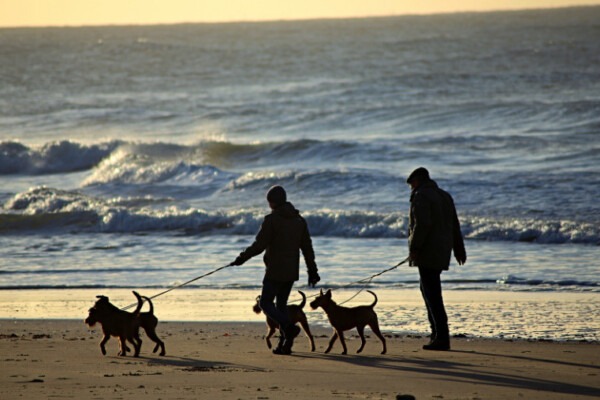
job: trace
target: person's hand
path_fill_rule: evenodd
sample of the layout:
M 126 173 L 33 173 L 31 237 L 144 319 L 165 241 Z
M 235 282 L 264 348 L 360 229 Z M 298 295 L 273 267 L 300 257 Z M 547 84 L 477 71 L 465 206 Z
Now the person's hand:
M 466 263 L 467 258 L 466 254 L 462 253 L 464 254 L 459 254 L 455 255 L 456 260 L 458 263 L 458 264 L 462 266 L 463 265 Z
M 238 256 L 231 264 L 230 262 L 230 266 L 238 266 L 242 265 L 245 261 L 240 257 Z
M 316 284 L 320 281 L 320 277 L 318 273 L 316 272 L 309 272 L 308 283 L 309 286 L 314 288 Z
M 418 253 L 415 251 L 411 251 L 409 254 L 409 262 L 412 263 L 416 262 L 418 259 Z

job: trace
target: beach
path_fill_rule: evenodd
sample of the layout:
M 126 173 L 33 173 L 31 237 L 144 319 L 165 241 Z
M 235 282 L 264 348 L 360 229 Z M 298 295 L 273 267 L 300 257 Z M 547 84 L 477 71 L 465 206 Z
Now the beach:
M 444 297 L 452 333 L 472 338 L 509 339 L 536 339 L 558 341 L 587 341 L 598 342 L 600 338 L 600 292 L 573 292 L 539 291 L 527 292 L 476 290 L 445 290 Z M 9 320 L 40 319 L 71 319 L 83 321 L 99 294 L 108 296 L 111 302 L 120 308 L 134 305 L 136 300 L 131 291 L 136 290 L 143 295 L 151 297 L 164 291 L 159 289 L 118 289 L 97 288 L 89 289 L 0 290 L 0 319 Z M 260 290 L 211 289 L 190 289 L 180 288 L 153 299 L 154 311 L 160 321 L 253 323 L 264 321 L 264 316 L 254 314 L 251 309 Z M 378 298 L 376 309 L 382 329 L 393 334 L 404 334 L 423 335 L 429 332 L 423 301 L 419 289 L 394 289 L 373 288 Z M 329 327 L 328 322 L 322 310 L 312 310 L 307 303 L 304 309 L 311 326 Z M 354 296 L 360 289 L 334 289 L 333 297 L 339 304 Z M 344 305 L 350 307 L 372 303 L 374 299 L 371 294 L 364 291 Z M 308 302 L 320 292 L 316 289 L 301 288 L 308 298 Z M 300 297 L 295 288 L 290 298 L 290 304 L 299 304 Z M 147 311 L 148 306 L 144 304 L 143 311 Z
M 420 349 L 427 339 L 387 334 L 388 354 L 380 355 L 380 345 L 374 337 L 369 337 L 364 352 L 359 355 L 353 354 L 360 341 L 352 332 L 346 333 L 349 355 L 341 355 L 339 344 L 328 354 L 323 353 L 330 331 L 325 328 L 313 328 L 317 349 L 311 353 L 303 333 L 298 338 L 292 356 L 276 356 L 270 353 L 262 339 L 266 329 L 262 323 L 168 322 L 159 324 L 157 332 L 166 342 L 167 356 L 152 355 L 149 341 L 145 336 L 140 358 L 116 356 L 118 346 L 114 338 L 107 344 L 108 356 L 102 356 L 98 344 L 102 333 L 98 327 L 90 331 L 80 320 L 0 320 L 0 352 L 3 358 L 0 391 L 0 399 L 88 398 L 93 399 L 185 399 L 189 398 L 250 399 L 395 399 L 397 395 L 411 395 L 418 399 L 582 399 L 600 396 L 600 346 L 596 343 L 563 343 L 540 341 L 513 341 L 454 338 L 451 352 L 429 352 Z
M 451 352 L 433 352 L 420 349 L 428 340 L 424 306 L 417 290 L 377 290 L 379 301 L 376 308 L 388 348 L 387 354 L 381 355 L 381 342 L 366 328 L 367 344 L 362 354 L 355 354 L 360 342 L 355 330 L 346 332 L 348 355 L 343 355 L 338 341 L 329 354 L 323 354 L 332 331 L 321 310 L 305 309 L 316 344 L 316 352 L 311 352 L 305 333 L 298 335 L 292 356 L 275 356 L 267 348 L 264 339 L 267 330 L 263 315 L 251 312 L 255 292 L 248 290 L 177 290 L 154 299 L 154 310 L 159 319 L 157 334 L 165 342 L 167 355 L 162 357 L 152 353 L 153 343 L 142 333 L 143 343 L 140 358 L 117 356 L 119 342 L 113 337 L 106 345 L 108 355 L 102 356 L 99 346 L 102 335 L 101 326 L 89 327 L 82 322 L 94 302 L 97 289 L 75 290 L 0 290 L 0 352 L 2 359 L 0 399 L 30 398 L 151 399 L 203 398 L 236 399 L 395 399 L 397 395 L 411 395 L 418 399 L 541 399 L 590 398 L 600 396 L 600 345 L 597 339 L 600 301 L 598 293 L 448 291 L 445 296 L 453 335 Z M 102 291 L 118 307 L 129 305 L 133 296 L 128 289 Z M 371 303 L 370 294 L 362 293 L 346 306 Z M 333 297 L 341 300 L 350 297 L 355 291 L 336 290 Z M 575 338 L 577 331 L 589 340 L 558 340 L 564 336 Z M 459 313 L 467 318 L 460 322 Z
M 0 28 L 0 186 L 0 399 L 72 398 L 379 399 L 506 399 L 562 399 L 599 397 L 600 291 L 600 163 L 600 75 L 599 6 L 539 10 L 274 22 L 78 27 Z M 266 272 L 261 255 L 230 269 L 230 264 L 250 244 L 271 210 L 264 196 L 273 185 L 281 185 L 308 225 L 321 279 L 316 289 L 308 286 L 304 259 L 290 301 L 298 305 L 301 289 L 310 301 L 322 289 L 332 289 L 334 300 L 349 307 L 373 303 L 388 342 L 388 354 L 381 355 L 378 340 L 371 334 L 363 354 L 356 355 L 357 333 L 347 331 L 349 354 L 342 356 L 339 344 L 325 356 L 330 328 L 323 311 L 303 308 L 316 335 L 317 351 L 310 353 L 302 333 L 289 357 L 276 357 L 264 345 L 264 316 L 251 312 Z M 453 197 L 467 254 L 467 264 L 459 266 L 454 258 L 441 278 L 452 338 L 452 352 L 422 351 L 429 328 L 417 270 L 399 262 L 408 258 L 410 187 L 405 183 L 409 173 L 425 166 L 434 180 Z M 100 354 L 101 327 L 89 328 L 82 322 L 99 294 L 121 308 L 136 302 L 131 290 L 152 298 L 167 356 L 154 356 L 146 338 L 139 358 L 118 356 L 115 338 L 108 343 L 108 356 Z

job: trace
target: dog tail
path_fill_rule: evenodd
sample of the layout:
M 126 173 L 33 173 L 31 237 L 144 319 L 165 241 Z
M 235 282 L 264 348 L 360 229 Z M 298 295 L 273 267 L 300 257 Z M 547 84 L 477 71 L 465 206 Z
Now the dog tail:
M 306 303 L 306 298 L 305 294 L 301 291 L 298 291 L 298 293 L 302 296 L 302 300 L 299 306 L 301 309 L 304 308 L 304 307 Z
M 372 308 L 377 304 L 378 300 L 378 299 L 375 293 L 369 290 L 366 291 L 370 293 L 373 295 L 375 299 L 374 302 L 369 306 Z
M 252 308 L 253 310 L 256 314 L 260 314 L 262 311 L 262 309 L 260 307 L 260 303 L 261 295 L 258 295 L 255 300 L 256 301 Z
M 149 313 L 153 315 L 154 311 L 153 307 L 153 303 L 152 303 L 151 299 L 145 296 L 142 296 L 143 299 L 147 302 L 148 302 L 149 306 Z
M 141 297 L 136 291 L 132 291 L 133 293 L 136 297 L 138 301 L 138 304 L 136 308 L 133 312 L 133 314 L 139 314 L 141 309 L 143 305 L 143 301 Z

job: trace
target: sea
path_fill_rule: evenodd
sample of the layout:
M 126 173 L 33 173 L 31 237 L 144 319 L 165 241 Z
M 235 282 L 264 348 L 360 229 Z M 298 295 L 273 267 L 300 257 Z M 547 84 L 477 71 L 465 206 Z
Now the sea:
M 442 277 L 446 294 L 458 291 L 493 297 L 500 292 L 516 305 L 524 292 L 552 294 L 556 300 L 571 294 L 590 295 L 581 312 L 569 307 L 569 319 L 580 314 L 582 326 L 600 320 L 600 128 L 600 6 L 561 9 L 322 20 L 135 26 L 0 28 L 0 294 L 33 291 L 94 289 L 99 292 L 134 288 L 149 295 L 179 285 L 230 263 L 253 239 L 269 209 L 264 194 L 273 185 L 285 186 L 289 199 L 306 219 L 314 242 L 322 288 L 343 289 L 349 294 L 364 288 L 366 279 L 406 259 L 410 187 L 404 182 L 411 171 L 422 165 L 455 200 L 469 260 L 461 267 L 454 261 Z M 185 285 L 186 292 L 248 293 L 250 303 L 260 289 L 264 268 L 260 255 L 240 267 L 227 268 Z M 411 290 L 418 294 L 418 274 L 404 265 L 371 279 L 369 290 L 388 292 Z M 297 288 L 309 292 L 303 264 Z M 583 337 L 599 340 L 597 323 Z M 576 338 L 579 333 L 568 331 L 559 338 Z

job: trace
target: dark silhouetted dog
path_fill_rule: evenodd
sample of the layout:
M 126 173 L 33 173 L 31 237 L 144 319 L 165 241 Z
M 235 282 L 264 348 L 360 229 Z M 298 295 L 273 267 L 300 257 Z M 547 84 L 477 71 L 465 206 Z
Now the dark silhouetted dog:
M 377 303 L 377 297 L 374 292 L 368 291 L 375 297 L 375 301 L 369 306 L 361 306 L 349 308 L 337 305 L 332 299 L 331 289 L 324 294 L 321 289 L 319 296 L 309 304 L 314 310 L 321 306 L 326 314 L 334 330 L 333 335 L 325 352 L 328 353 L 338 337 L 343 347 L 343 354 L 347 354 L 347 349 L 344 338 L 343 332 L 356 327 L 361 340 L 361 345 L 357 352 L 360 353 L 363 349 L 366 343 L 364 335 L 364 329 L 367 324 L 376 336 L 383 342 L 383 350 L 380 354 L 384 354 L 387 352 L 385 339 L 380 331 L 377 316 L 373 308 Z
M 311 351 L 315 351 L 315 343 L 308 324 L 306 316 L 303 309 L 306 303 L 306 296 L 302 291 L 298 291 L 302 297 L 302 302 L 298 305 L 287 305 L 288 317 L 293 324 L 300 323 L 309 340 L 311 348 Z M 278 328 L 279 330 L 279 324 L 268 316 L 266 319 L 268 331 L 265 340 L 269 349 L 273 348 L 270 339 Z M 257 296 L 255 305 L 253 306 L 253 310 L 256 314 L 260 314 L 262 311 L 260 307 L 260 296 Z
M 138 333 L 139 323 L 138 316 L 143 303 L 139 299 L 137 307 L 133 313 L 121 310 L 109 302 L 109 298 L 105 296 L 99 295 L 97 300 L 93 307 L 89 309 L 89 315 L 84 321 L 88 326 L 92 327 L 97 323 L 101 324 L 104 336 L 100 344 L 102 354 L 106 355 L 105 345 L 112 336 L 118 337 L 120 341 L 120 352 L 117 354 L 124 357 L 129 349 L 126 344 L 126 340 L 133 344 L 135 350 L 134 355 L 135 357 L 139 356 L 141 344 L 141 340 Z
M 154 314 L 154 309 L 153 304 L 149 297 L 141 296 L 135 291 L 133 292 L 139 302 L 147 301 L 149 305 L 149 312 L 139 312 L 139 326 L 143 328 L 149 338 L 156 343 L 152 353 L 156 353 L 160 346 L 161 351 L 160 354 L 162 356 L 166 355 L 164 342 L 157 337 L 156 333 L 156 329 L 158 322 L 158 320 Z M 141 348 L 141 342 L 140 345 Z

